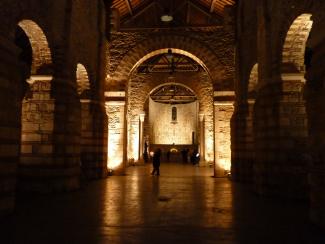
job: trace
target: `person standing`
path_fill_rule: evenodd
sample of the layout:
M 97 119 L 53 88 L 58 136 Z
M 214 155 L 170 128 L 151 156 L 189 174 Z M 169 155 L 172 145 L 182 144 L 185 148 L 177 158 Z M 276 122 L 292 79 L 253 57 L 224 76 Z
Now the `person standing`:
M 157 148 L 154 153 L 152 162 L 153 164 L 153 170 L 151 174 L 154 175 L 156 173 L 157 176 L 161 175 L 160 174 L 159 170 L 160 164 L 161 151 L 160 148 Z

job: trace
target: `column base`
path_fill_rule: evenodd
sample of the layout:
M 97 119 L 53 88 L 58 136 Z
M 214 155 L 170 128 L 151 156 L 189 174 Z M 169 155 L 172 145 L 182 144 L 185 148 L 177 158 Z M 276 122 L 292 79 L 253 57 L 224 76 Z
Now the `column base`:
M 17 183 L 17 190 L 21 193 L 42 193 L 62 192 L 71 191 L 79 189 L 80 185 L 80 171 L 79 167 L 64 168 L 60 168 L 54 166 L 47 168 L 41 167 L 37 168 L 21 167 L 18 169 L 19 177 Z
M 310 218 L 312 222 L 325 229 L 325 170 L 323 169 L 313 169 L 309 175 L 310 191 Z

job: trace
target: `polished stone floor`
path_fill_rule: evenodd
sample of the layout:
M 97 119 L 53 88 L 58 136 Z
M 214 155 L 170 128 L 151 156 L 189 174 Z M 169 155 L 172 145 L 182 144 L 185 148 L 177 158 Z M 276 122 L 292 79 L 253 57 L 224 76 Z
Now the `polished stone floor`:
M 161 165 L 161 177 L 150 176 L 150 166 L 137 166 L 129 168 L 126 176 L 112 176 L 107 179 L 84 184 L 80 191 L 56 195 L 34 197 L 27 199 L 19 200 L 16 212 L 12 218 L 2 221 L 0 243 L 57 243 L 81 244 L 112 243 L 154 243 L 234 243 L 261 244 L 268 243 L 272 244 L 287 243 L 325 243 L 324 233 L 308 222 L 308 206 L 304 203 L 296 203 L 279 200 L 261 198 L 257 196 L 246 186 L 235 184 L 226 179 L 220 179 L 212 178 L 212 169 L 207 167 L 199 167 L 188 165 L 166 163 Z

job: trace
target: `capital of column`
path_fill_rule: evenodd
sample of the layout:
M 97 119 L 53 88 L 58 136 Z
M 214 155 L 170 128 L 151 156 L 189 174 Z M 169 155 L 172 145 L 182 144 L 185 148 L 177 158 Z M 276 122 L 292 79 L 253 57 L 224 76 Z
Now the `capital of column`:
M 230 106 L 234 107 L 234 101 L 215 101 L 214 104 L 214 106 Z
M 50 81 L 54 78 L 53 77 L 52 75 L 32 75 L 28 80 L 27 78 L 27 83 L 29 83 L 31 85 L 38 81 Z
M 115 106 L 125 106 L 125 101 L 107 101 L 105 102 L 106 114 L 109 115 L 109 108 Z
M 140 112 L 139 114 L 139 118 L 141 122 L 144 122 L 145 116 L 145 112 Z
M 204 118 L 204 114 L 202 113 L 200 113 L 199 116 L 199 121 L 202 122 L 203 122 Z
M 235 100 L 235 92 L 233 91 L 214 91 L 214 106 L 234 106 Z

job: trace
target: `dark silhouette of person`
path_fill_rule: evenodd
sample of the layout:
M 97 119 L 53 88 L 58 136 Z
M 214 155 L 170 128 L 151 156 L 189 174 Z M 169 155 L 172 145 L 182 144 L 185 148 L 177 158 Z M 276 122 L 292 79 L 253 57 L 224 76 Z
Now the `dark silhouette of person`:
M 188 154 L 189 150 L 187 149 L 182 149 L 181 153 L 182 155 L 182 161 L 183 163 L 187 163 L 188 161 Z
M 167 160 L 167 162 L 170 162 L 170 150 L 168 150 L 166 154 Z
M 144 147 L 143 158 L 145 163 L 148 163 L 149 158 L 148 155 L 148 146 L 147 142 L 145 142 Z
M 160 165 L 161 149 L 159 148 L 157 148 L 154 153 L 152 162 L 153 164 L 153 170 L 151 174 L 154 175 L 156 173 L 157 176 L 160 175 L 159 169 Z

